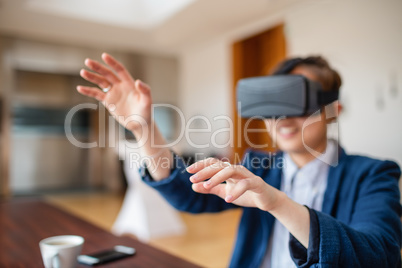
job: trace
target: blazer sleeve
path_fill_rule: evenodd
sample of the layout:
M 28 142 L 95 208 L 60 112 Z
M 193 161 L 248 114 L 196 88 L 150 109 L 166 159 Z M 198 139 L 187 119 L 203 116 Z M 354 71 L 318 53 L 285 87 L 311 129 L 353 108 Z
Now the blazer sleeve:
M 401 174 L 398 166 L 394 162 L 386 161 L 375 164 L 365 178 L 361 181 L 350 223 L 346 224 L 327 214 L 310 209 L 310 237 L 308 249 L 301 250 L 301 245 L 295 238 L 291 236 L 289 244 L 295 263 L 300 267 L 401 267 L 401 214 L 400 195 L 398 181 Z
M 197 193 L 192 190 L 192 184 L 188 178 L 192 175 L 186 171 L 186 165 L 181 157 L 174 154 L 174 165 L 168 177 L 160 181 L 154 181 L 145 167 L 142 172 L 142 178 L 144 182 L 158 191 L 172 206 L 181 211 L 192 213 L 213 212 L 217 212 L 237 207 L 235 204 L 227 203 L 222 199 L 217 196 L 210 194 L 203 194 Z

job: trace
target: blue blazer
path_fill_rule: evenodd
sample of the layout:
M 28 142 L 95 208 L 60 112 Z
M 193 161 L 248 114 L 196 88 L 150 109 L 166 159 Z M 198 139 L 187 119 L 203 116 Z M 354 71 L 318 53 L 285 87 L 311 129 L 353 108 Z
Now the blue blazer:
M 335 167 L 331 167 L 329 171 L 327 188 L 325 193 L 321 212 L 310 209 L 310 234 L 309 245 L 307 250 L 295 239 L 291 236 L 289 243 L 292 258 L 298 267 L 401 267 L 401 242 L 402 238 L 400 194 L 398 184 L 401 172 L 397 164 L 390 161 L 382 161 L 360 156 L 348 155 L 341 149 L 339 159 L 339 164 Z M 145 182 L 157 190 L 177 209 L 191 213 L 216 212 L 237 207 L 233 204 L 229 204 L 217 196 L 197 193 L 191 190 L 190 174 L 185 171 L 185 164 L 175 155 L 175 166 L 169 177 L 161 181 L 156 182 L 145 172 L 143 178 Z M 230 267 L 259 267 L 266 253 L 275 218 L 267 212 L 254 208 L 243 208 L 243 213 L 239 226 L 237 238 L 231 260 Z M 280 188 L 282 173 L 281 165 L 276 164 L 281 160 L 282 152 L 273 155 L 260 152 L 248 151 L 242 164 L 256 175 L 262 178 L 273 187 Z

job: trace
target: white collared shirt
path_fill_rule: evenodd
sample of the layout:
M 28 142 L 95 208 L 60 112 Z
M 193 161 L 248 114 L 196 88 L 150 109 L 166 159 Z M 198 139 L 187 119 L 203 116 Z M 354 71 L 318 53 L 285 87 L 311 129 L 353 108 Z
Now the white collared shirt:
M 299 169 L 287 153 L 283 154 L 285 164 L 283 169 L 281 186 L 280 190 L 284 192 L 293 200 L 298 203 L 321 212 L 325 192 L 330 164 L 336 162 L 338 145 L 334 140 L 328 140 L 326 152 L 319 159 L 315 159 Z M 287 268 L 296 267 L 290 255 L 289 246 L 289 232 L 279 221 L 275 220 L 266 255 L 261 266 L 264 268 Z

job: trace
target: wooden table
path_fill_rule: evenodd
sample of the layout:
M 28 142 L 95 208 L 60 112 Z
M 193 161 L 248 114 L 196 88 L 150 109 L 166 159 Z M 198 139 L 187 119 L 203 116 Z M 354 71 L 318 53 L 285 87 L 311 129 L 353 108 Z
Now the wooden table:
M 119 237 L 112 234 L 47 203 L 37 199 L 12 199 L 12 200 L 0 202 L 0 267 L 26 267 L 30 268 L 43 267 L 39 245 L 39 241 L 47 237 L 59 235 L 78 235 L 84 237 L 85 241 L 81 254 L 88 254 L 102 250 L 109 249 L 116 245 L 123 245 L 136 248 L 137 253 L 133 256 L 96 267 L 145 267 L 149 268 L 166 267 L 198 267 L 198 266 L 142 243 L 132 238 L 123 236 Z M 90 267 L 88 266 L 80 265 L 77 267 Z

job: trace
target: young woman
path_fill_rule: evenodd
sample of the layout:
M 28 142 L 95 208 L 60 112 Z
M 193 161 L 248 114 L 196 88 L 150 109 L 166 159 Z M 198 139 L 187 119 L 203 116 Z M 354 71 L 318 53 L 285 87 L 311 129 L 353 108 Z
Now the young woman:
M 394 162 L 377 160 L 361 156 L 348 155 L 336 142 L 327 138 L 327 120 L 323 112 L 308 126 L 304 127 L 307 117 L 287 118 L 274 123 L 268 120 L 267 124 L 276 128 L 270 130 L 281 150 L 274 155 L 253 151 L 247 152 L 241 165 L 233 165 L 210 158 L 186 167 L 183 161 L 167 148 L 151 147 L 151 130 L 155 123 L 151 117 L 151 101 L 150 87 L 138 80 L 134 80 L 122 65 L 108 54 L 102 54 L 106 66 L 89 58 L 85 62 L 86 66 L 94 72 L 82 70 L 80 76 L 102 88 L 78 86 L 77 90 L 83 94 L 95 98 L 104 104 L 118 121 L 132 132 L 142 144 L 141 150 L 144 157 L 151 158 L 144 173 L 144 181 L 156 189 L 177 209 L 194 213 L 215 212 L 237 207 L 244 207 L 230 267 L 401 267 L 401 210 L 398 180 L 401 174 L 399 167 Z M 341 83 L 339 75 L 320 56 L 287 60 L 278 67 L 275 74 L 298 74 L 320 83 L 324 90 L 339 90 Z M 163 145 L 165 141 L 155 126 L 154 144 Z M 263 161 L 279 162 L 284 160 L 284 165 L 267 167 Z M 340 113 L 341 105 L 336 101 L 330 106 Z M 140 116 L 142 120 L 126 120 L 133 116 Z M 311 149 L 321 155 L 319 159 L 311 153 Z M 170 165 L 160 165 L 160 160 Z

